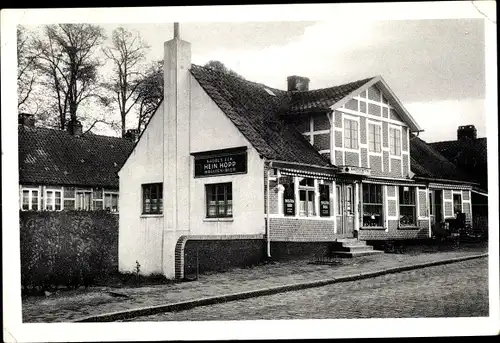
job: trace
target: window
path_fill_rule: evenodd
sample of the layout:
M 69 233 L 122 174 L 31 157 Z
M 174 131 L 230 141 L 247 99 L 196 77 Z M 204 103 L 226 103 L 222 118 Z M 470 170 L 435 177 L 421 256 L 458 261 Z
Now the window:
M 344 147 L 347 148 L 354 149 L 358 149 L 358 127 L 357 122 L 353 120 L 345 119 L 344 122 L 344 136 L 345 134 Z
M 342 210 L 341 205 L 342 198 L 341 197 L 341 188 L 338 184 L 336 187 L 336 198 L 337 202 L 336 205 L 337 211 L 337 215 L 341 215 Z
M 460 213 L 462 213 L 462 199 L 461 194 L 453 194 L 453 204 L 454 212 L 455 214 Z
M 89 190 L 77 190 L 76 193 L 76 209 L 79 210 L 83 210 L 85 211 L 92 210 L 92 192 Z
M 401 153 L 401 132 L 399 129 L 395 128 L 390 128 L 390 151 L 391 155 L 395 155 L 399 156 Z
M 299 215 L 304 216 L 316 216 L 315 205 L 315 197 L 314 178 L 303 178 L 299 183 Z
M 104 201 L 104 209 L 108 211 L 114 212 L 118 212 L 118 194 L 114 193 L 105 193 L 104 196 L 105 196 Z
M 415 187 L 403 186 L 399 186 L 399 198 L 400 220 L 400 225 L 405 226 L 412 226 L 416 225 L 416 216 L 415 193 Z
M 223 183 L 219 184 L 206 184 L 206 204 L 207 218 L 217 218 L 232 217 L 233 212 L 232 209 L 232 183 Z
M 32 210 L 37 211 L 39 208 L 39 190 L 37 189 L 24 189 L 22 190 L 21 201 L 21 208 L 23 211 L 26 210 Z
M 154 183 L 152 184 L 142 184 L 143 200 L 143 209 L 142 214 L 162 214 L 163 208 L 163 183 Z
M 61 205 L 62 191 L 60 190 L 46 190 L 45 207 L 46 210 L 53 211 L 59 211 L 62 209 Z
M 363 227 L 383 227 L 383 200 L 382 185 L 370 184 L 362 184 L 363 196 Z
M 369 151 L 374 152 L 381 152 L 381 129 L 380 125 L 374 124 L 369 123 L 368 127 L 369 131 L 368 133 L 369 147 Z

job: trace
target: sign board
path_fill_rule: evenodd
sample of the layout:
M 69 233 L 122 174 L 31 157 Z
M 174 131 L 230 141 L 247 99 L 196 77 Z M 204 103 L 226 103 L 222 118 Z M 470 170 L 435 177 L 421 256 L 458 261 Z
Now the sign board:
M 284 198 L 284 214 L 290 216 L 295 216 L 295 199 L 293 198 Z
M 328 200 L 324 200 L 320 201 L 320 216 L 324 216 L 329 217 L 330 215 L 330 201 Z
M 341 166 L 339 171 L 338 172 L 338 173 L 343 174 L 348 174 L 363 175 L 370 176 L 371 174 L 371 170 L 367 168 L 365 168 L 354 166 Z
M 244 152 L 227 153 L 219 155 L 214 155 L 209 157 L 199 156 L 195 156 L 195 177 L 203 177 L 247 173 L 247 154 L 245 150 Z

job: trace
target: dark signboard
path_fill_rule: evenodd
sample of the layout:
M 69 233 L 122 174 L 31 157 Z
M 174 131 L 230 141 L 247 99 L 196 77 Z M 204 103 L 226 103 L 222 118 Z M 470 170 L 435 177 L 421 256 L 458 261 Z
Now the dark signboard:
M 320 216 L 330 216 L 330 201 L 328 200 L 324 200 L 320 201 Z
M 329 186 L 327 185 L 320 185 L 320 216 L 325 217 L 329 217 L 330 215 L 330 209 L 329 190 Z
M 295 199 L 291 198 L 284 198 L 284 213 L 285 215 L 294 216 L 295 214 Z
M 225 154 L 206 156 L 195 156 L 195 177 L 202 177 L 223 175 L 245 173 L 247 172 L 247 154 L 245 150 L 244 152 L 224 153 Z
M 284 202 L 283 204 L 284 206 L 284 214 L 288 216 L 295 216 L 295 202 L 294 183 L 291 181 L 294 179 L 288 179 L 285 177 L 281 180 L 285 183 L 283 184 L 284 188 L 283 198 Z

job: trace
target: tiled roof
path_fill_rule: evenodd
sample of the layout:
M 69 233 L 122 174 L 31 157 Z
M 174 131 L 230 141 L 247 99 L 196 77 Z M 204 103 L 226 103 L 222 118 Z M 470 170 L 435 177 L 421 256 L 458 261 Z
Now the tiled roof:
M 89 134 L 85 134 L 79 137 L 73 136 L 66 131 L 37 127 L 19 126 L 19 183 L 88 186 L 118 188 L 118 177 L 116 173 L 124 162 L 134 145 L 132 141 L 121 138 Z
M 469 177 L 460 170 L 430 145 L 421 139 L 411 134 L 410 141 L 411 171 L 418 177 L 422 177 L 436 179 L 463 181 L 472 181 Z
M 463 172 L 467 174 L 470 180 L 479 182 L 482 188 L 488 189 L 487 174 L 487 138 L 479 138 L 477 139 L 465 139 L 430 143 L 428 144 L 438 151 L 450 161 L 458 166 Z
M 375 78 L 373 77 L 356 81 L 347 84 L 326 88 L 314 90 L 296 92 L 292 93 L 292 97 L 290 109 L 290 114 L 298 114 L 311 112 L 328 110 L 332 105 L 344 98 L 354 91 L 373 79 Z
M 259 153 L 268 159 L 322 166 L 331 166 L 330 162 L 318 153 L 316 149 L 289 123 L 279 118 L 279 115 L 288 111 L 291 99 L 289 93 L 260 84 L 252 82 L 196 65 L 192 65 L 191 72 L 194 77 L 206 92 Z

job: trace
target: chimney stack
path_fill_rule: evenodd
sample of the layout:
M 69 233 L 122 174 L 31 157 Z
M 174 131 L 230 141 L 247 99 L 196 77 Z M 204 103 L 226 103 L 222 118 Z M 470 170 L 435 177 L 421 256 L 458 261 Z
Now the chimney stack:
M 459 126 L 457 132 L 457 138 L 458 140 L 469 139 L 477 139 L 477 131 L 474 125 L 467 125 L 465 126 Z
M 310 79 L 306 77 L 299 76 L 293 75 L 294 76 L 289 76 L 287 77 L 288 91 L 308 91 L 309 89 L 309 85 Z
M 35 127 L 35 122 L 34 115 L 26 113 L 19 113 L 18 116 L 18 124 L 23 126 L 30 127 Z
M 77 120 L 73 121 L 72 120 L 68 122 L 67 127 L 68 132 L 72 135 L 78 137 L 82 135 L 82 126 L 81 122 Z

